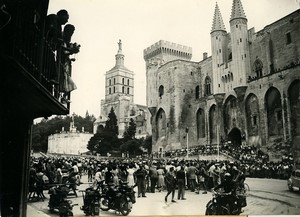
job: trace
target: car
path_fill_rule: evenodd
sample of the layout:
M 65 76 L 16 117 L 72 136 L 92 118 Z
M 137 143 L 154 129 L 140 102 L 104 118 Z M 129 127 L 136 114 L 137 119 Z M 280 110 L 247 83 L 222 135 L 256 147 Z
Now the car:
M 291 192 L 295 190 L 296 187 L 299 191 L 300 189 L 300 169 L 294 169 L 291 174 L 290 178 L 287 181 L 288 188 Z

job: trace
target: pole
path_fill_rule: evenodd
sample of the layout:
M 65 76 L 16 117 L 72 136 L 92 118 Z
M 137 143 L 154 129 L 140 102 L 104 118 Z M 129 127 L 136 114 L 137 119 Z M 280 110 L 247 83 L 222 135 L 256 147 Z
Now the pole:
M 187 160 L 189 158 L 189 154 L 188 143 L 188 132 L 187 134 Z
M 187 136 L 186 134 L 187 142 L 187 156 L 186 156 L 188 160 L 189 156 L 189 152 L 188 141 L 189 143 L 188 138 L 188 133 L 189 129 L 187 126 L 186 131 Z
M 220 161 L 219 150 L 219 144 L 220 140 L 219 135 L 219 125 L 217 125 L 217 157 L 218 155 L 217 161 L 219 162 Z

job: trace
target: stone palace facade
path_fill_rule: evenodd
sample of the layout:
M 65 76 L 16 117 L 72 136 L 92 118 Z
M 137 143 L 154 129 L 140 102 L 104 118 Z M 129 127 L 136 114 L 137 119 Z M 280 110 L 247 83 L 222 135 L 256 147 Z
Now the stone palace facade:
M 262 30 L 255 32 L 254 28 L 248 29 L 247 20 L 241 0 L 233 0 L 230 22 L 230 32 L 226 30 L 218 4 L 216 4 L 211 31 L 211 45 L 212 55 L 203 54 L 203 59 L 198 62 L 191 61 L 192 53 L 192 48 L 161 40 L 144 50 L 144 59 L 146 63 L 147 91 L 147 105 L 151 113 L 153 151 L 159 152 L 200 145 L 220 143 L 224 141 L 229 141 L 234 145 L 244 144 L 258 146 L 270 150 L 276 146 L 291 147 L 295 154 L 299 156 L 300 146 L 300 9 L 266 26 Z

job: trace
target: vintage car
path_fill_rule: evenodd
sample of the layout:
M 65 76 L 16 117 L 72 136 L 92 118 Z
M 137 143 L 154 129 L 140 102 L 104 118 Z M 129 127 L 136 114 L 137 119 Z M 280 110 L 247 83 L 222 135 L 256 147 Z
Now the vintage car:
M 294 191 L 296 189 L 300 190 L 300 169 L 294 169 L 292 172 L 292 173 L 290 177 L 287 181 L 288 188 L 290 191 Z

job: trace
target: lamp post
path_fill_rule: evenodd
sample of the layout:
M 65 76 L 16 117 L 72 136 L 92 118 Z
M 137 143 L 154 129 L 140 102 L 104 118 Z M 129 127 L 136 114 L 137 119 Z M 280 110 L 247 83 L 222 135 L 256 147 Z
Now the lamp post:
M 188 138 L 188 133 L 189 129 L 190 128 L 186 127 L 186 131 L 187 145 L 187 156 L 186 156 L 188 160 L 189 156 L 189 152 L 188 141 L 189 143 Z

